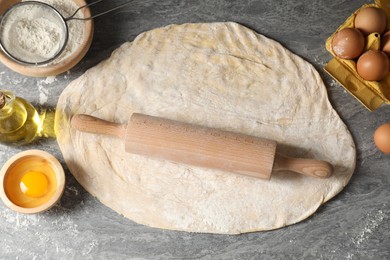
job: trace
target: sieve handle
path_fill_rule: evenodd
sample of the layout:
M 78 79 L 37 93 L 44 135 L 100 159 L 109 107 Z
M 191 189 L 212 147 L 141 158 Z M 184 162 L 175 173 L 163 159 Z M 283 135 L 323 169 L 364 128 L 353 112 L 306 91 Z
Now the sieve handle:
M 129 4 L 130 4 L 131 1 L 128 1 L 124 3 L 113 8 L 92 16 L 84 18 L 80 18 L 74 17 L 81 9 L 88 7 L 101 2 L 105 0 L 98 0 L 80 7 L 70 16 L 66 18 L 65 17 L 65 21 L 74 20 L 81 20 L 85 21 L 86 20 L 90 20 L 96 17 L 106 14 L 110 12 L 121 8 Z

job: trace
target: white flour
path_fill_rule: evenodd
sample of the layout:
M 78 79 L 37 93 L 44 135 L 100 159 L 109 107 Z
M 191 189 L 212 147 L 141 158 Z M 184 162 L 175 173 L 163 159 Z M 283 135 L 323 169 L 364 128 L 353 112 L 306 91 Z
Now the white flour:
M 388 211 L 384 210 L 379 210 L 376 212 L 369 212 L 367 215 L 367 220 L 363 227 L 361 231 L 352 241 L 357 247 L 358 247 L 372 236 L 381 226 L 386 219 L 388 219 L 389 215 L 388 216 Z M 386 205 L 387 204 L 382 205 L 385 207 Z
M 58 25 L 43 17 L 41 17 L 33 20 L 23 19 L 17 22 L 15 27 L 17 34 L 10 38 L 14 43 L 16 42 L 20 43 L 15 45 L 19 47 L 19 53 L 26 53 L 20 58 L 24 58 L 28 57 L 28 60 L 33 61 L 35 56 L 42 57 L 43 60 L 49 59 L 55 55 L 57 51 L 61 48 L 61 37 L 63 37 L 62 29 Z
M 49 59 L 54 56 L 63 45 L 63 38 L 65 35 L 61 24 L 56 16 L 51 16 L 47 9 L 40 6 L 32 6 L 25 8 L 15 11 L 12 15 L 5 24 L 2 35 L 5 46 L 10 46 L 10 52 L 15 56 L 25 61 L 33 62 L 38 60 L 40 61 Z M 55 64 L 60 62 L 70 56 L 76 51 L 83 41 L 85 32 L 84 21 L 71 20 L 67 22 L 68 26 L 68 34 L 69 38 L 64 50 L 60 56 L 50 63 Z M 73 1 L 61 0 L 42 0 L 40 1 L 51 5 L 55 8 L 66 18 L 73 14 L 78 7 Z M 76 17 L 83 18 L 81 11 L 77 13 Z

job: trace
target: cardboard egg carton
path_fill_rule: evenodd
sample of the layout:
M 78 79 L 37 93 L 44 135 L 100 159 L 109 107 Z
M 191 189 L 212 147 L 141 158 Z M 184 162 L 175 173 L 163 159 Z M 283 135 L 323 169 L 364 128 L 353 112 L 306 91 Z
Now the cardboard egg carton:
M 372 111 L 378 108 L 383 104 L 387 104 L 390 105 L 390 73 L 381 81 L 368 81 L 359 76 L 356 70 L 356 60 L 349 60 L 338 58 L 333 52 L 331 43 L 334 36 L 339 30 L 346 28 L 354 28 L 354 20 L 357 13 L 362 9 L 371 6 L 382 8 L 385 11 L 387 19 L 386 31 L 390 30 L 390 0 L 376 0 L 374 4 L 365 4 L 353 13 L 326 41 L 326 49 L 335 57 L 325 65 L 324 69 L 328 73 L 365 106 L 368 110 Z M 365 50 L 379 50 L 381 46 L 381 36 L 377 33 L 372 33 L 366 37 L 366 43 Z

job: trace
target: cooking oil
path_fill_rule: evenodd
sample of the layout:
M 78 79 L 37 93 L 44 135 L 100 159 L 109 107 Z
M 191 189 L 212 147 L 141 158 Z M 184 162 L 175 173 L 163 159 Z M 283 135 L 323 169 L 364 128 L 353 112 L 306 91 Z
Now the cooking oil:
M 34 208 L 43 205 L 51 199 L 57 188 L 57 181 L 55 172 L 50 162 L 46 159 L 32 155 L 32 156 L 24 158 L 24 159 L 10 168 L 7 173 L 4 179 L 4 191 L 11 202 L 21 207 L 28 208 Z
M 49 108 L 40 107 L 39 109 L 39 113 L 41 122 L 41 128 L 40 137 L 49 138 L 56 138 L 56 135 L 54 127 L 55 123 L 55 113 L 56 113 L 55 109 Z
M 0 142 L 15 145 L 22 145 L 27 144 L 35 140 L 38 136 L 41 130 L 41 121 L 37 111 L 29 102 L 22 98 L 16 96 L 12 91 L 4 90 L 0 90 Z

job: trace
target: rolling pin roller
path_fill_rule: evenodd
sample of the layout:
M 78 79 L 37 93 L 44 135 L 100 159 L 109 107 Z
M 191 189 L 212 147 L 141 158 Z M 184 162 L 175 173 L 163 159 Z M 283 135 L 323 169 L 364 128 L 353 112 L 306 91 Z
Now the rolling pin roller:
M 332 175 L 332 166 L 328 162 L 310 159 L 289 158 L 276 153 L 277 142 L 271 140 L 199 126 L 141 114 L 133 113 L 127 125 L 109 122 L 92 116 L 81 114 L 74 115 L 71 120 L 71 126 L 79 131 L 98 134 L 112 135 L 124 140 L 126 152 L 202 167 L 216 169 L 263 179 L 270 179 L 272 171 L 290 171 L 314 177 L 326 178 Z

